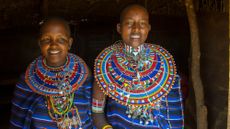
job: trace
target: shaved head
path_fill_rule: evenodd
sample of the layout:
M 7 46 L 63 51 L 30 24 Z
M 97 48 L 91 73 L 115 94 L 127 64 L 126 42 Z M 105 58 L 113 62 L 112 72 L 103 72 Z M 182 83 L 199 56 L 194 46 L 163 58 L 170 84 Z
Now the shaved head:
M 149 14 L 147 10 L 147 9 L 140 5 L 136 4 L 131 4 L 133 5 L 130 5 L 123 9 L 120 15 L 120 24 L 122 22 L 127 12 L 131 10 L 135 10 L 135 9 L 144 11 L 147 15 L 149 18 Z
M 64 27 L 66 30 L 69 37 L 71 34 L 70 26 L 69 26 L 68 22 L 61 18 L 51 18 L 45 21 L 44 22 L 41 26 L 40 31 L 40 35 L 41 35 L 46 27 L 53 24 L 54 25 L 60 25 Z

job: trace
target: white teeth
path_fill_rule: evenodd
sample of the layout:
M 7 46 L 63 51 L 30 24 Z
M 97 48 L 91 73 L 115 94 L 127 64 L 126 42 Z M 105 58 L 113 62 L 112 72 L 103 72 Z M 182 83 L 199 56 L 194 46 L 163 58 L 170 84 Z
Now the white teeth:
M 131 35 L 131 38 L 140 38 L 140 35 Z
M 50 51 L 51 54 L 56 54 L 60 52 L 61 51 Z

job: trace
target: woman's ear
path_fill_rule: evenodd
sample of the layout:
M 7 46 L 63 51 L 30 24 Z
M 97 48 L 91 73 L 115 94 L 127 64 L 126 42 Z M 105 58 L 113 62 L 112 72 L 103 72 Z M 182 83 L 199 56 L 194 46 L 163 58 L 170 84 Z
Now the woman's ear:
M 39 40 L 38 38 L 37 42 L 39 47 L 41 48 L 40 38 Z
M 68 46 L 68 50 L 70 50 L 73 42 L 73 38 L 70 37 L 69 40 Z
M 121 24 L 119 22 L 117 25 L 117 31 L 120 35 L 121 33 Z
M 151 25 L 149 23 L 149 32 L 151 29 Z

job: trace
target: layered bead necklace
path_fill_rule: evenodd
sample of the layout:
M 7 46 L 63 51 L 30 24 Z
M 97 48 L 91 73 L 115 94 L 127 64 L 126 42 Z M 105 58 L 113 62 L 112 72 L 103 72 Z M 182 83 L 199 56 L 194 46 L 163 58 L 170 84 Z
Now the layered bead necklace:
M 139 82 L 141 82 L 140 78 L 141 79 L 140 73 L 141 71 L 145 71 L 150 68 L 151 62 L 150 63 L 151 60 L 148 49 L 145 48 L 144 44 L 141 45 L 136 48 L 134 48 L 128 45 L 124 44 L 123 43 L 124 47 L 123 52 L 128 63 L 128 67 L 134 70 L 134 73 L 132 83 L 124 87 L 127 91 L 131 91 L 140 89 L 145 90 L 149 86 L 148 84 L 144 84 L 144 85 Z M 135 119 L 139 119 L 140 120 L 139 123 L 148 125 L 150 121 L 152 124 L 156 118 L 154 118 L 153 111 L 154 110 L 158 112 L 159 114 L 159 109 L 160 105 L 159 101 L 154 104 L 155 105 L 138 106 L 128 105 L 126 112 L 129 118 Z M 126 95 L 129 96 L 131 95 Z
M 74 104 L 73 106 L 74 93 L 71 93 L 71 94 L 63 96 L 53 96 L 47 97 L 48 111 L 50 117 L 55 121 L 56 121 L 57 125 L 59 129 L 72 129 L 73 127 L 76 128 L 82 129 L 82 125 L 79 113 L 77 108 Z
M 165 97 L 171 89 L 175 81 L 176 77 L 176 68 L 172 56 L 163 48 L 159 46 L 145 43 L 136 48 L 127 45 L 120 42 L 106 49 L 99 54 L 95 62 L 95 77 L 98 84 L 104 93 L 115 100 L 121 104 L 127 107 L 126 115 L 131 119 L 138 119 L 140 124 L 147 124 L 154 123 L 156 119 L 161 119 L 159 114 L 161 106 L 160 100 Z
M 136 48 L 134 48 L 128 45 L 124 44 L 123 44 L 124 46 L 122 53 L 123 52 L 127 61 L 127 68 L 130 68 L 134 70 L 136 72 L 134 72 L 132 84 L 130 88 L 132 88 L 129 90 L 133 90 L 141 88 L 143 89 L 142 85 L 139 85 L 140 79 L 140 72 L 138 71 L 143 71 L 149 68 L 150 64 L 149 56 L 149 51 L 146 51 L 146 50 L 143 44 L 139 46 Z M 120 53 L 120 51 L 117 52 Z
M 56 122 L 59 129 L 68 129 L 77 128 L 81 129 L 82 127 L 81 119 L 79 114 L 78 109 L 74 104 L 74 95 L 75 95 L 74 91 L 78 89 L 78 87 L 82 85 L 86 79 L 88 74 L 88 70 L 84 61 L 80 58 L 72 54 L 68 54 L 66 62 L 63 66 L 57 67 L 51 67 L 46 64 L 45 60 L 41 56 L 37 59 L 27 68 L 26 75 L 26 81 L 29 86 L 33 91 L 37 93 L 45 96 L 46 98 L 48 113 L 52 120 Z

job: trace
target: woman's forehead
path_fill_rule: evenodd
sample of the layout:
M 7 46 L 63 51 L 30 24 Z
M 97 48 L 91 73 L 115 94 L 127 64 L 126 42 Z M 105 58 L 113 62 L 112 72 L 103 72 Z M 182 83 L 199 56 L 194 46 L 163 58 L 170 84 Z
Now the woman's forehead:
M 48 32 L 55 32 L 53 33 L 58 32 L 67 33 L 65 34 L 70 35 L 70 30 L 67 24 L 61 21 L 57 20 L 51 20 L 53 21 L 49 21 L 45 23 L 44 24 L 41 28 L 41 34 Z
M 121 20 L 130 19 L 134 18 L 132 17 L 137 17 L 137 16 L 142 18 L 146 20 L 148 20 L 148 16 L 149 18 L 148 13 L 146 10 L 147 9 L 142 8 L 138 6 L 133 6 L 131 7 L 130 7 L 124 10 L 121 15 Z

